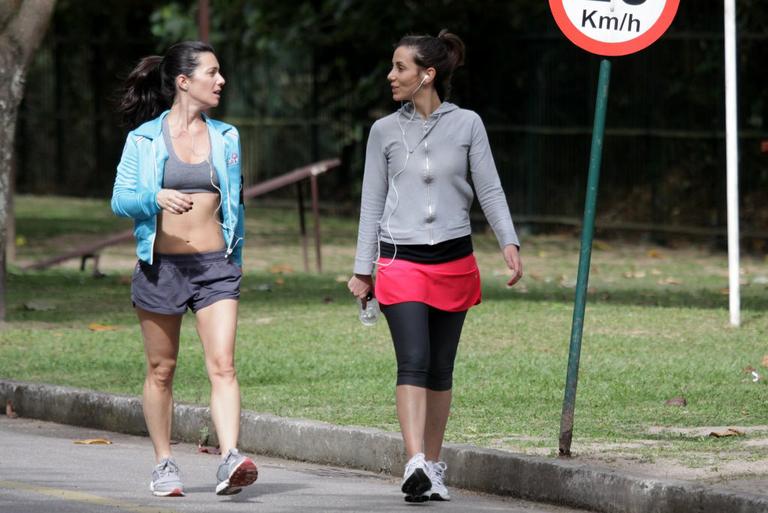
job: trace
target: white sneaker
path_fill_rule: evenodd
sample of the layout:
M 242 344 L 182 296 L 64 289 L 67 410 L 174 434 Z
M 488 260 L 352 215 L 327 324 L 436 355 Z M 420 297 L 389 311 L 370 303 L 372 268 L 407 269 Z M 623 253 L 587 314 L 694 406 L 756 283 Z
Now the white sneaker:
M 427 464 L 428 476 L 432 484 L 431 489 L 424 493 L 430 500 L 441 501 L 450 501 L 450 496 L 446 487 L 443 482 L 447 466 L 443 461 L 437 462 L 428 461 Z
M 406 463 L 401 487 L 401 491 L 405 494 L 405 502 L 422 502 L 429 500 L 429 496 L 423 495 L 432 487 L 432 483 L 429 477 L 429 470 L 423 453 L 417 453 Z

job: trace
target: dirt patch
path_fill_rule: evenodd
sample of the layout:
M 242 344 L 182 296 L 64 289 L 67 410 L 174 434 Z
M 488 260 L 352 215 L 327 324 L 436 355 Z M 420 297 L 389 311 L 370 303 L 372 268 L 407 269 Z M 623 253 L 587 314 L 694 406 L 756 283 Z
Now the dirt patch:
M 691 428 L 684 428 L 661 426 L 653 426 L 646 431 L 651 435 L 668 434 L 675 434 L 693 438 L 710 436 L 713 432 L 718 433 L 726 431 L 730 429 L 736 430 L 745 434 L 745 435 L 768 434 L 768 425 L 748 426 L 742 426 L 731 425 L 727 426 L 703 426 Z
M 734 428 L 746 433 L 736 448 L 686 453 L 673 452 L 673 444 L 669 441 L 644 439 L 619 442 L 574 442 L 572 447 L 573 461 L 653 479 L 692 481 L 721 487 L 740 492 L 768 494 L 768 426 L 705 426 L 693 428 L 675 428 L 656 426 L 648 430 L 651 435 L 674 434 L 692 438 L 708 437 L 711 432 Z M 552 440 L 534 437 L 515 436 L 496 439 L 490 442 L 489 447 L 505 451 L 547 457 L 555 457 L 557 448 L 553 446 L 530 447 L 532 442 L 538 445 Z

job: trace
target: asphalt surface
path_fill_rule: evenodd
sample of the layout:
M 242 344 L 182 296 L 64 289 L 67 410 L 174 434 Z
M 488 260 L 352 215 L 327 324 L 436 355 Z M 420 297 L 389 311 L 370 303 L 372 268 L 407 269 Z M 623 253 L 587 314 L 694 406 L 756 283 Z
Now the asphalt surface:
M 452 502 L 413 504 L 405 503 L 399 489 L 399 478 L 372 473 L 271 458 L 254 457 L 260 470 L 260 479 L 237 496 L 218 497 L 213 493 L 218 456 L 199 453 L 193 444 L 174 445 L 175 456 L 180 467 L 187 494 L 181 498 L 157 498 L 152 496 L 148 488 L 153 461 L 151 444 L 147 438 L 107 432 L 22 418 L 14 419 L 0 417 L 0 513 L 99 513 L 246 512 L 398 512 L 431 511 L 450 512 L 575 513 L 584 511 L 470 492 L 451 488 Z M 74 441 L 103 437 L 112 441 L 112 445 L 78 445 Z

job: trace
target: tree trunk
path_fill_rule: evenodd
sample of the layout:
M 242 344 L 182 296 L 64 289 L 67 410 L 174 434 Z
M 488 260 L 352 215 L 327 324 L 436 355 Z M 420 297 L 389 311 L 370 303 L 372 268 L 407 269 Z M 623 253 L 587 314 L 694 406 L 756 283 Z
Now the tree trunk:
M 8 207 L 11 190 L 10 183 L 14 144 L 15 129 L 18 107 L 20 100 L 13 92 L 22 89 L 11 84 L 11 87 L 0 87 L 0 245 L 3 245 L 0 249 L 0 321 L 5 320 L 6 260 L 6 254 Z M 0 74 L 3 84 L 7 84 L 6 79 L 10 74 L 12 81 L 17 81 L 19 77 L 19 72 L 4 51 L 0 56 Z M 11 73 L 7 73 L 7 69 L 14 69 Z
M 5 320 L 6 308 L 6 252 L 8 209 L 10 196 L 15 132 L 18 108 L 23 96 L 25 74 L 33 55 L 43 38 L 55 5 L 55 0 L 1 0 L 0 5 L 0 321 Z

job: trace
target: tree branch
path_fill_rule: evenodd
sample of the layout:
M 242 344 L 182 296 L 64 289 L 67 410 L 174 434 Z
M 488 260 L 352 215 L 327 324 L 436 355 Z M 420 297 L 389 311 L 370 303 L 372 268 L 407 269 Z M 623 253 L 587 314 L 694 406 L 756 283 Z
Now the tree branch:
M 17 15 L 12 18 L 7 28 L 7 35 L 10 40 L 17 45 L 21 55 L 21 63 L 22 69 L 26 69 L 44 36 L 57 0 L 24 0 L 21 4 Z

